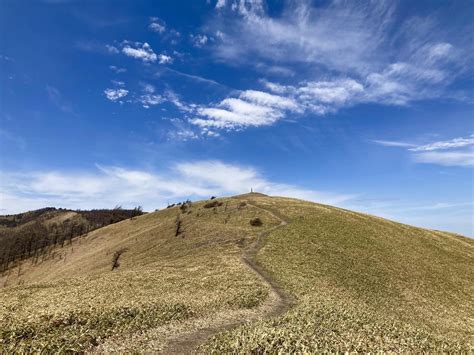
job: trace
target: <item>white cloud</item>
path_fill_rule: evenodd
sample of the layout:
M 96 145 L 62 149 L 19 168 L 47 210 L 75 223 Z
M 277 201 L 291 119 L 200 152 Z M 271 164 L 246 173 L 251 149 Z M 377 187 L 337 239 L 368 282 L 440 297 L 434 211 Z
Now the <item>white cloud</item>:
M 294 99 L 276 95 L 260 91 L 250 90 L 246 90 L 240 94 L 240 98 L 247 100 L 251 102 L 259 105 L 266 106 L 294 111 L 299 111 L 299 105 Z
M 373 140 L 373 142 L 384 146 L 393 147 L 403 147 L 407 148 L 416 147 L 416 145 L 414 144 L 403 142 L 394 141 L 378 140 Z
M 149 29 L 154 32 L 157 32 L 161 34 L 165 32 L 166 30 L 166 26 L 165 22 L 160 19 L 156 17 L 151 17 L 150 20 Z
M 359 83 L 351 79 L 345 79 L 343 80 L 329 81 L 309 82 L 305 85 L 302 86 L 297 89 L 297 96 L 303 101 L 315 102 L 325 104 L 333 104 L 340 105 L 352 100 L 357 95 L 364 92 L 364 87 Z
M 109 66 L 109 68 L 110 69 L 116 73 L 118 74 L 123 73 L 124 73 L 128 70 L 127 69 L 118 67 L 113 65 Z
M 277 108 L 256 104 L 236 98 L 226 98 L 219 103 L 216 107 L 201 107 L 196 111 L 202 118 L 191 119 L 190 123 L 203 127 L 212 127 L 220 129 L 239 129 L 251 126 L 263 126 L 272 124 L 284 116 L 283 112 Z
M 109 53 L 116 54 L 120 53 L 119 52 L 119 51 L 115 46 L 111 45 L 105 45 L 106 49 Z
M 362 84 L 354 80 L 345 78 L 337 78 L 332 80 L 318 81 L 306 81 L 294 86 L 262 81 L 263 85 L 271 92 L 252 90 L 246 90 L 241 92 L 238 99 L 230 97 L 223 100 L 217 105 L 203 107 L 196 112 L 200 117 L 195 118 L 191 122 L 203 127 L 213 127 L 221 129 L 240 129 L 251 126 L 263 126 L 273 124 L 287 116 L 289 112 L 296 114 L 312 113 L 318 115 L 324 115 L 329 112 L 333 112 L 341 108 L 364 102 L 370 102 L 374 101 L 372 92 Z
M 191 129 L 189 127 L 183 120 L 175 118 L 170 120 L 174 127 L 174 129 L 170 130 L 167 134 L 167 136 L 168 140 L 173 141 L 187 141 L 197 139 L 199 138 L 199 135 Z
M 161 53 L 158 57 L 160 65 L 161 64 L 169 64 L 173 62 L 173 61 L 172 57 L 162 54 Z
M 409 149 L 409 150 L 417 152 L 420 151 L 426 151 L 443 150 L 455 148 L 459 148 L 474 145 L 474 135 L 472 135 L 468 138 L 456 138 L 451 140 L 445 141 L 441 141 L 428 144 L 419 146 Z
M 150 94 L 144 94 L 139 97 L 139 102 L 143 104 L 141 105 L 145 108 L 149 108 L 151 106 L 157 105 L 165 101 L 165 100 L 162 96 L 158 95 Z
M 194 46 L 199 47 L 205 46 L 209 39 L 206 35 L 200 35 L 202 34 L 195 35 L 191 34 L 190 37 L 192 41 Z
M 447 58 L 452 51 L 454 46 L 449 43 L 443 42 L 440 43 L 437 43 L 433 45 L 428 48 L 429 58 L 432 61 L 441 60 Z
M 367 4 L 331 2 L 325 7 L 313 8 L 308 1 L 288 5 L 280 17 L 271 17 L 266 13 L 263 1 L 242 1 L 230 1 L 226 4 L 241 16 L 223 16 L 210 26 L 224 33 L 228 40 L 216 47 L 216 55 L 222 58 L 242 60 L 260 58 L 281 62 L 298 62 L 323 65 L 332 69 L 351 69 L 364 70 L 368 68 L 378 46 L 382 44 L 394 7 L 384 2 L 379 2 Z
M 279 94 L 284 94 L 290 92 L 292 92 L 296 89 L 293 87 L 287 86 L 276 83 L 270 82 L 266 80 L 261 80 L 261 81 L 265 87 L 271 91 L 271 92 Z
M 226 0 L 217 0 L 217 2 L 215 6 L 216 9 L 218 9 L 222 8 L 226 6 Z
M 39 172 L 31 171 L 21 174 L 2 173 L 0 181 L 0 197 L 1 207 L 4 213 L 15 213 L 46 206 L 52 206 L 74 208 L 98 208 L 119 205 L 126 207 L 141 205 L 147 210 L 164 207 L 167 203 L 188 198 L 207 198 L 212 195 L 222 196 L 248 192 L 252 188 L 257 191 L 273 195 L 281 195 L 307 199 L 332 204 L 338 204 L 349 200 L 355 196 L 320 192 L 292 185 L 277 183 L 267 180 L 254 168 L 229 164 L 219 161 L 195 161 L 176 164 L 171 170 L 159 173 L 120 167 L 110 167 L 98 166 L 97 170 L 89 173 L 71 172 Z
M 355 96 L 363 96 L 363 86 L 352 80 L 336 80 L 332 82 L 325 81 L 319 82 L 305 82 L 299 87 L 287 86 L 266 82 L 266 86 L 276 91 L 279 95 L 262 91 L 252 90 L 241 91 L 238 98 L 226 98 L 217 105 L 206 107 L 202 107 L 196 112 L 200 117 L 194 118 L 191 123 L 204 127 L 211 127 L 230 130 L 235 129 L 240 129 L 252 126 L 264 126 L 273 124 L 287 116 L 288 112 L 301 114 L 307 111 L 322 115 L 343 105 L 351 103 Z
M 155 89 L 156 90 L 154 86 L 148 83 L 141 83 L 143 94 L 142 94 L 138 97 L 137 101 L 142 104 L 143 107 L 148 109 L 151 106 L 157 105 L 165 101 L 166 101 L 166 99 L 160 95 L 156 94 L 155 93 Z
M 105 90 L 104 89 L 104 93 L 108 99 L 112 101 L 116 101 L 128 95 L 128 90 L 120 88 L 121 89 L 113 89 L 109 88 Z
M 135 58 L 140 59 L 145 62 L 154 62 L 157 60 L 157 56 L 153 51 L 151 47 L 148 43 L 144 43 L 136 42 L 135 44 L 135 48 L 130 45 L 131 44 L 126 43 L 122 49 L 122 52 L 126 55 Z
M 118 80 L 111 80 L 111 83 L 117 86 L 125 86 L 125 82 Z
M 412 152 L 412 156 L 415 162 L 433 164 L 445 166 L 456 166 L 467 167 L 474 166 L 474 150 L 470 147 L 474 145 L 474 134 L 466 138 L 455 138 L 450 140 L 434 142 L 427 144 L 415 144 L 403 142 L 379 140 L 374 140 L 375 143 L 385 146 L 407 148 L 408 151 Z
M 167 90 L 164 94 L 167 100 L 173 104 L 181 111 L 187 113 L 191 113 L 195 111 L 197 106 L 194 104 L 189 104 L 182 102 L 179 96 L 175 92 L 171 90 Z
M 445 166 L 453 166 L 470 167 L 474 166 L 474 153 L 473 149 L 468 151 L 453 151 L 445 152 L 429 151 L 421 153 L 414 154 L 414 161 L 421 163 L 427 163 Z
M 313 93 L 316 103 L 313 108 L 314 112 L 322 114 L 333 111 L 340 107 L 366 102 L 393 105 L 406 105 L 416 100 L 432 99 L 444 96 L 450 84 L 465 71 L 465 63 L 472 59 L 469 43 L 460 33 L 468 33 L 465 28 L 460 31 L 442 32 L 434 17 L 398 17 L 396 3 L 388 1 L 366 2 L 345 2 L 336 0 L 315 6 L 310 1 L 288 2 L 277 16 L 269 15 L 265 2 L 260 0 L 231 0 L 217 2 L 216 8 L 220 9 L 218 16 L 207 25 L 211 33 L 221 32 L 220 40 L 211 47 L 216 57 L 237 64 L 254 64 L 257 60 L 261 68 L 295 66 L 305 72 L 317 73 L 318 77 L 308 78 L 307 82 L 296 85 L 301 95 L 306 91 L 309 99 Z M 234 14 L 229 14 L 224 8 L 232 10 Z
M 143 89 L 144 92 L 147 93 L 151 94 L 155 92 L 155 87 L 152 85 L 148 83 L 142 83 Z

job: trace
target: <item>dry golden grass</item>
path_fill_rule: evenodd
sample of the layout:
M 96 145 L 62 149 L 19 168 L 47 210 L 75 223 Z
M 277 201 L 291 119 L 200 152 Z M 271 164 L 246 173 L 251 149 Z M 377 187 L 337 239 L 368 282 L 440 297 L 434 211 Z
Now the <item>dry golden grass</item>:
M 474 253 L 474 240 L 455 235 L 425 230 L 339 209 L 284 198 L 260 198 L 255 202 L 289 217 L 293 221 L 287 226 L 271 233 L 257 259 L 296 300 L 295 306 L 285 316 L 268 321 L 255 323 L 218 336 L 201 348 L 202 351 L 253 353 L 344 351 L 468 351 L 473 349 L 474 279 L 473 269 Z
M 74 241 L 71 246 L 55 249 L 44 262 L 34 265 L 27 261 L 0 279 L 0 343 L 0 352 L 23 351 L 125 351 L 129 352 L 160 351 L 171 338 L 189 335 L 212 324 L 228 324 L 229 320 L 263 318 L 270 288 L 241 261 L 242 251 L 256 241 L 257 234 L 281 224 L 277 216 L 291 223 L 272 231 L 256 259 L 294 299 L 294 306 L 285 315 L 268 320 L 254 322 L 216 336 L 199 349 L 204 352 L 270 353 L 344 351 L 472 351 L 474 278 L 472 270 L 474 244 L 472 240 L 451 234 L 431 231 L 399 224 L 375 217 L 302 201 L 252 194 L 220 200 L 224 204 L 215 208 L 203 208 L 204 202 L 196 203 L 184 213 L 176 207 L 104 227 Z M 121 249 L 126 250 L 120 258 L 120 268 L 111 271 L 112 254 Z M 182 234 L 175 236 L 177 214 L 182 222 Z M 259 217 L 264 226 L 251 227 L 249 220 Z
M 106 338 L 117 337 L 183 320 L 201 318 L 227 310 L 251 309 L 263 303 L 269 290 L 240 260 L 241 250 L 255 239 L 257 230 L 249 225 L 249 219 L 259 216 L 268 228 L 279 223 L 270 216 L 262 216 L 260 211 L 251 207 L 238 208 L 239 201 L 229 200 L 226 205 L 213 209 L 202 209 L 202 203 L 195 204 L 184 214 L 177 207 L 125 221 L 94 231 L 87 236 L 76 239 L 70 247 L 56 249 L 47 260 L 38 265 L 23 263 L 19 277 L 17 267 L 3 281 L 7 286 L 0 291 L 0 351 L 85 351 L 103 342 Z M 119 249 L 127 250 L 120 258 L 120 267 L 111 272 L 112 255 Z M 178 213 L 182 222 L 182 235 L 175 236 L 175 223 Z

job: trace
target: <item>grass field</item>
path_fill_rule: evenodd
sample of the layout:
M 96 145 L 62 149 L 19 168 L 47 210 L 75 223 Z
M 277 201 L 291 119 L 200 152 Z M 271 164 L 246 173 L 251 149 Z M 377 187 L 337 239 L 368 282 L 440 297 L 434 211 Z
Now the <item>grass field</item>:
M 375 217 L 302 201 L 253 194 L 219 200 L 220 206 L 204 208 L 205 202 L 194 203 L 184 211 L 176 207 L 138 217 L 102 228 L 77 239 L 69 246 L 52 250 L 47 259 L 36 265 L 26 261 L 0 278 L 0 352 L 23 351 L 160 351 L 173 339 L 191 335 L 197 330 L 222 322 L 222 331 L 199 347 L 202 352 L 272 353 L 334 351 L 472 351 L 474 328 L 474 309 L 473 240 L 464 237 L 407 226 Z M 293 307 L 282 316 L 265 318 L 265 306 L 271 293 L 268 285 L 242 261 L 241 256 L 265 231 L 269 231 L 265 244 L 256 256 L 257 261 L 293 300 Z M 224 332 L 229 319 L 252 322 Z M 112 257 L 117 250 L 123 250 L 118 268 L 112 270 Z M 249 221 L 257 217 L 263 221 L 262 227 L 251 226 Z M 177 215 L 180 222 L 180 234 L 176 236 Z M 282 219 L 288 221 L 288 225 L 280 225 Z
M 470 239 L 445 233 L 429 231 L 339 209 L 293 200 L 273 198 L 259 198 L 256 203 L 278 211 L 291 219 L 290 225 L 272 232 L 257 259 L 296 299 L 296 305 L 284 316 L 273 320 L 255 323 L 218 336 L 200 349 L 207 351 L 267 352 L 372 351 L 472 351 L 474 328 L 474 275 L 473 270 L 474 242 Z
M 50 254 L 50 258 L 37 265 L 25 262 L 18 277 L 18 267 L 3 276 L 2 283 L 7 285 L 0 292 L 0 350 L 5 351 L 83 351 L 101 343 L 104 339 L 187 319 L 198 318 L 225 310 L 235 310 L 252 308 L 260 304 L 266 297 L 268 290 L 252 272 L 240 262 L 241 249 L 251 242 L 256 234 L 255 227 L 250 226 L 248 221 L 261 212 L 248 206 L 237 208 L 240 201 L 229 200 L 227 204 L 213 209 L 202 208 L 204 203 L 193 205 L 184 213 L 177 207 L 139 217 L 106 227 L 79 238 L 66 248 L 58 248 Z M 111 271 L 112 256 L 116 250 L 126 250 L 120 258 L 120 267 Z M 175 236 L 176 219 L 178 215 L 182 223 L 182 234 Z M 261 215 L 262 219 L 267 227 L 277 224 L 271 217 Z

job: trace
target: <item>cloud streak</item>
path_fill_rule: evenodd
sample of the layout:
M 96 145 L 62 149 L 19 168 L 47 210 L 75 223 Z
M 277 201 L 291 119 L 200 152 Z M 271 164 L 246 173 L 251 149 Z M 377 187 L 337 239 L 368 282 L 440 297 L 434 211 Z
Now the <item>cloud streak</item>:
M 469 167 L 474 166 L 474 151 L 472 147 L 474 144 L 474 134 L 473 134 L 466 138 L 462 137 L 444 141 L 440 141 L 419 145 L 410 143 L 393 141 L 379 140 L 374 140 L 373 142 L 383 146 L 392 147 L 405 148 L 410 152 L 412 152 L 412 157 L 415 162 L 440 165 L 445 166 L 450 166 Z
M 1 207 L 5 213 L 14 213 L 46 206 L 58 206 L 72 208 L 97 208 L 114 206 L 118 204 L 127 207 L 142 205 L 147 210 L 164 207 L 167 203 L 188 198 L 207 198 L 212 195 L 230 195 L 247 192 L 251 189 L 268 194 L 288 196 L 332 204 L 339 204 L 351 199 L 354 195 L 320 192 L 288 184 L 273 182 L 265 178 L 255 168 L 225 163 L 220 161 L 206 160 L 179 163 L 160 173 L 114 166 L 99 166 L 92 172 L 30 171 L 26 173 L 1 173 L 0 194 Z
M 281 103 L 292 102 L 296 109 L 280 108 L 275 101 L 270 105 L 262 105 L 253 101 L 252 113 L 246 104 L 250 97 L 240 97 L 238 103 L 231 94 L 219 103 L 202 108 L 191 122 L 200 126 L 228 130 L 270 125 L 286 117 L 288 112 L 303 114 L 324 115 L 359 104 L 373 104 L 405 106 L 417 101 L 442 97 L 456 97 L 457 94 L 447 94 L 447 87 L 464 72 L 465 64 L 471 60 L 466 44 L 445 32 L 440 31 L 434 18 L 408 18 L 397 22 L 397 9 L 394 3 L 388 1 L 368 2 L 353 2 L 331 1 L 327 4 L 316 7 L 306 1 L 287 3 L 279 16 L 268 15 L 266 3 L 262 0 L 230 0 L 217 2 L 215 8 L 217 16 L 207 24 L 209 35 L 219 33 L 218 40 L 208 44 L 216 59 L 241 65 L 260 62 L 260 66 L 280 67 L 291 66 L 313 73 L 307 79 L 291 84 L 283 84 L 263 80 L 266 92 L 261 91 L 260 95 L 278 95 Z M 269 111 L 263 111 L 262 106 L 273 108 Z

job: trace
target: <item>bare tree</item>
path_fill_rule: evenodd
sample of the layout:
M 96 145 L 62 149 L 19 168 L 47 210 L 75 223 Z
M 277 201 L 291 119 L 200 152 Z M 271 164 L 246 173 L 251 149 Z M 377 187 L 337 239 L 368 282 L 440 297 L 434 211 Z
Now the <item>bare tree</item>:
M 178 214 L 175 223 L 175 236 L 179 236 L 182 232 L 182 222 L 179 215 Z
M 112 271 L 120 266 L 119 260 L 121 255 L 128 250 L 125 248 L 124 248 L 117 250 L 114 254 L 112 260 Z

